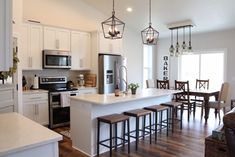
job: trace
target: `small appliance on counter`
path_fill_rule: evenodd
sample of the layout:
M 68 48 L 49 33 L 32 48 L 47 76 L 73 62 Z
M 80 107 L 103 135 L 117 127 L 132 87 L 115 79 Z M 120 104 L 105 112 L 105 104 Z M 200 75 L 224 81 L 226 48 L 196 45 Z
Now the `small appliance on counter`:
M 79 74 L 78 77 L 78 86 L 83 87 L 84 87 L 85 83 L 84 76 L 83 74 Z

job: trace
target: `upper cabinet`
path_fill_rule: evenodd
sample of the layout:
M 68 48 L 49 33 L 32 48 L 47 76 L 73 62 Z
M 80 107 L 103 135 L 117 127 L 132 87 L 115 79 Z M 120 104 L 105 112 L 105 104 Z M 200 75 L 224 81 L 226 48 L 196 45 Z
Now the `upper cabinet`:
M 123 55 L 121 54 L 123 54 L 122 45 L 122 39 L 117 39 L 113 40 L 104 38 L 104 36 L 102 32 L 101 32 L 95 31 L 97 32 L 92 32 L 92 53 L 94 52 L 98 54 L 99 53 L 117 54 Z
M 71 44 L 72 62 L 72 70 L 89 70 L 91 67 L 91 40 L 90 33 L 82 32 L 72 31 L 71 34 Z
M 122 55 L 124 54 L 122 48 L 122 39 L 117 39 L 113 40 L 104 38 L 103 33 L 101 32 L 95 31 L 97 32 L 92 32 L 91 37 L 92 52 L 91 66 L 92 67 L 91 70 L 92 73 L 98 74 L 98 54 L 100 53 L 115 54 Z
M 20 58 L 20 63 L 22 67 L 23 70 L 33 70 L 33 69 L 37 70 L 42 69 L 42 52 L 43 46 L 42 48 L 43 38 L 43 30 L 41 25 L 37 24 L 22 24 L 21 28 L 22 42 L 22 46 Z
M 8 71 L 11 66 L 12 68 L 13 62 L 13 52 L 12 34 L 12 0 L 0 0 L 0 71 Z
M 62 29 L 53 27 L 49 27 L 45 26 L 44 29 L 44 44 L 43 48 L 46 49 L 53 50 L 57 50 L 70 51 L 70 31 L 66 29 Z

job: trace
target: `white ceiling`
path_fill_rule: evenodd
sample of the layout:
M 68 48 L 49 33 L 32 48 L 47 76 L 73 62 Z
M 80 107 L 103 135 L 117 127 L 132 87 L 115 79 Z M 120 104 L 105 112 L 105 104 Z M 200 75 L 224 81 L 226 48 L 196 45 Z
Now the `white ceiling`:
M 193 33 L 200 33 L 235 28 L 235 0 L 152 0 L 152 26 L 160 32 L 160 37 L 165 37 L 170 35 L 170 32 L 167 27 L 167 24 L 187 20 L 191 20 L 196 25 L 192 30 Z M 123 21 L 130 27 L 138 31 L 140 31 L 148 26 L 149 20 L 149 0 L 115 0 L 115 6 L 116 16 Z M 82 0 L 85 2 L 107 15 L 107 18 L 111 16 L 112 6 L 112 0 Z M 126 11 L 126 7 L 132 7 L 133 11 L 130 13 Z

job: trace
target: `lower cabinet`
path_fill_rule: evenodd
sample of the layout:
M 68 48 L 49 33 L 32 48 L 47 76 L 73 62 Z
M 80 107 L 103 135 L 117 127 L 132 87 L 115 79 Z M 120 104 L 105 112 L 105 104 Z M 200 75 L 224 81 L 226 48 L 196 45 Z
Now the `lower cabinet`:
M 48 125 L 49 123 L 49 112 L 48 107 L 49 109 L 48 102 L 48 93 L 38 93 L 28 94 L 28 93 L 23 95 L 23 115 L 36 122 L 37 122 L 42 125 Z
M 14 86 L 12 85 L 0 85 L 0 113 L 5 113 L 14 112 Z

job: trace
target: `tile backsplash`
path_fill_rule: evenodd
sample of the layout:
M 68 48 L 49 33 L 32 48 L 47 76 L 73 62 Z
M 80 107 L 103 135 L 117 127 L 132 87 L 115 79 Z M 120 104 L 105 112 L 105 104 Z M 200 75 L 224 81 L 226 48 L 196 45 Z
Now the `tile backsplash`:
M 33 80 L 35 75 L 39 76 L 37 77 L 44 76 L 66 76 L 68 81 L 70 80 L 74 82 L 75 86 L 77 86 L 77 77 L 79 74 L 83 74 L 90 73 L 89 69 L 88 71 L 75 71 L 64 69 L 45 69 L 43 70 L 23 70 L 22 75 L 23 76 L 25 76 L 27 83 L 26 87 L 29 88 L 33 85 Z

